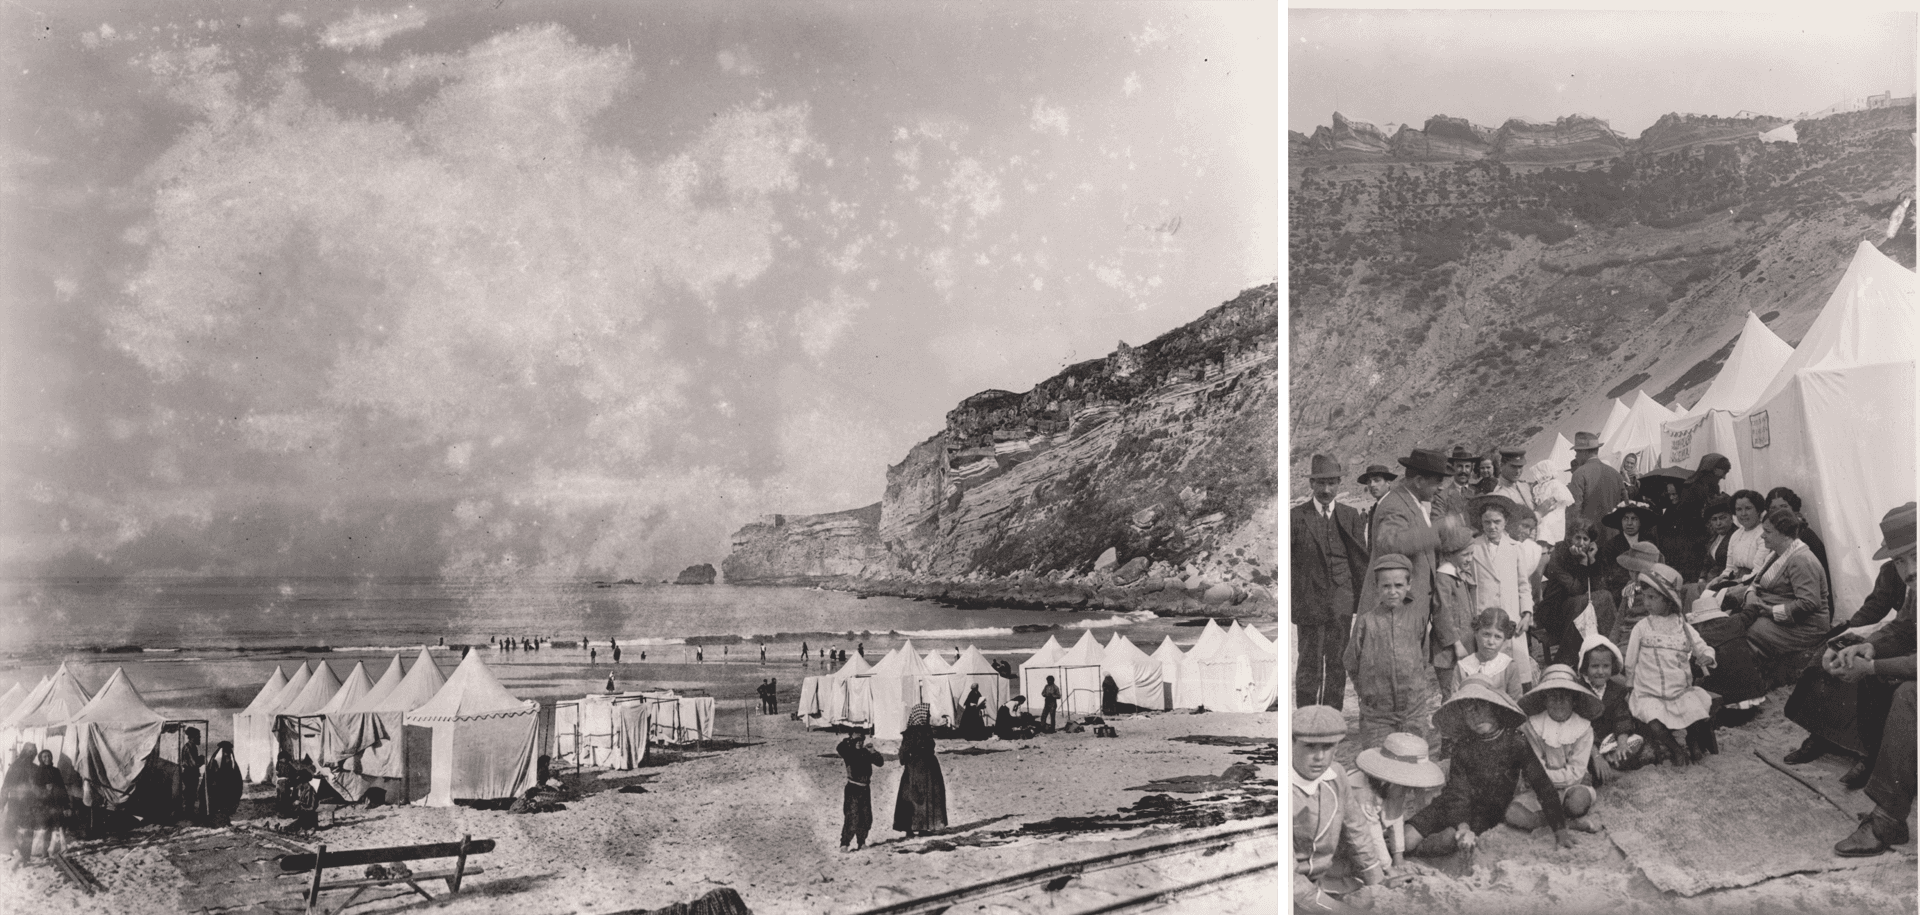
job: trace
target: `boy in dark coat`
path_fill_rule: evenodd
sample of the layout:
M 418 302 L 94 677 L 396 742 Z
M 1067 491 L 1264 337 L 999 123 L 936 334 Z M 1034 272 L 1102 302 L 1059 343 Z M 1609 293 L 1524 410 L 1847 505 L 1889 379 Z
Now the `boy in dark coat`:
M 871 779 L 873 769 L 884 764 L 883 755 L 865 744 L 866 732 L 856 731 L 845 738 L 837 745 L 836 752 L 846 762 L 847 778 L 843 793 L 843 825 L 839 846 L 843 853 L 863 848 L 872 824 Z

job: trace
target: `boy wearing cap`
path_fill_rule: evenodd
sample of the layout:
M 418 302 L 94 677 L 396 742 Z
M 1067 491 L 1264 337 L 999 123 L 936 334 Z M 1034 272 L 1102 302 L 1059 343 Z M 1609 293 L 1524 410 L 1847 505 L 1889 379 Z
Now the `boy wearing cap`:
M 1345 665 L 1351 676 L 1360 702 L 1359 740 L 1363 746 L 1375 746 L 1389 733 L 1400 732 L 1428 735 L 1431 716 L 1439 704 L 1438 685 L 1429 666 L 1428 639 L 1430 623 L 1428 606 L 1410 601 L 1412 564 L 1406 556 L 1394 553 L 1376 557 L 1370 570 L 1376 603 L 1357 616 L 1347 647 Z
M 1349 794 L 1347 774 L 1333 753 L 1346 734 L 1346 725 L 1339 712 L 1327 706 L 1316 705 L 1295 709 L 1292 720 L 1290 801 L 1293 830 L 1294 875 L 1291 892 L 1296 912 L 1355 912 L 1343 897 L 1364 901 L 1367 887 L 1382 880 L 1382 867 L 1366 841 L 1360 811 Z
M 1346 676 L 1342 660 L 1368 561 L 1366 534 L 1357 510 L 1335 501 L 1342 474 L 1340 463 L 1327 455 L 1313 455 L 1310 482 L 1312 497 L 1290 511 L 1292 583 L 1291 613 L 1299 641 L 1298 666 L 1295 677 L 1296 706 L 1325 705 L 1338 709 L 1343 706 Z

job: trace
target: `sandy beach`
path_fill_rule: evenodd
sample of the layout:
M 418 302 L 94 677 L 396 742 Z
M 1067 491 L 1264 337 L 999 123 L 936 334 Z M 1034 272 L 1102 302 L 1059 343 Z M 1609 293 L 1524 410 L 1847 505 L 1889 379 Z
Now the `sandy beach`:
M 1091 731 L 1012 742 L 940 741 L 951 828 L 941 835 L 908 841 L 889 828 L 900 774 L 890 743 L 877 745 L 890 757 L 874 782 L 875 828 L 866 851 L 837 852 L 844 765 L 832 754 L 838 733 L 809 730 L 789 715 L 804 676 L 821 672 L 798 664 L 798 645 L 762 667 L 752 646 L 708 647 L 706 663 L 686 663 L 679 646 L 619 666 L 617 686 L 704 691 L 718 700 L 717 742 L 707 748 L 655 749 L 646 766 L 629 772 L 559 772 L 567 789 L 566 810 L 527 815 L 466 807 L 348 808 L 306 845 L 324 841 L 332 850 L 491 837 L 498 850 L 476 860 L 486 871 L 442 907 L 448 911 L 611 912 L 690 901 L 719 886 L 733 887 L 756 913 L 820 913 L 853 911 L 1021 871 L 1276 816 L 1278 770 L 1272 750 L 1256 760 L 1248 755 L 1278 735 L 1278 715 L 1163 712 L 1114 717 L 1119 739 L 1096 739 Z M 109 887 L 99 896 L 85 897 L 48 865 L 0 873 L 0 908 L 102 911 L 299 909 L 297 888 L 263 875 L 263 858 L 293 849 L 267 847 L 243 830 L 148 826 L 124 837 L 76 844 L 74 857 Z M 151 654 L 73 658 L 70 665 L 91 688 L 122 665 L 154 708 L 171 717 L 208 719 L 211 743 L 231 736 L 232 713 L 250 700 L 274 665 L 324 658 L 342 676 L 362 659 L 376 677 L 387 658 L 349 654 L 191 657 Z M 548 700 L 603 690 L 610 664 L 588 665 L 576 649 L 487 654 L 488 664 L 516 696 Z M 1227 812 L 1192 819 L 1212 825 L 1022 827 L 1062 817 L 1108 817 L 1155 793 Z M 1180 902 L 1174 910 L 1267 912 L 1280 895 L 1278 870 L 1270 878 L 1236 881 L 1229 890 Z M 1252 761 L 1257 777 L 1236 786 L 1146 790 L 1156 780 L 1219 776 L 1233 764 Z M 239 813 L 243 828 L 270 826 L 270 790 L 254 788 Z M 1165 619 L 1122 630 L 1146 646 L 1167 632 L 1191 640 L 1199 631 Z M 1030 632 L 980 645 L 1017 664 L 1016 644 L 1079 634 Z M 768 676 L 780 680 L 781 714 L 759 715 L 752 690 Z M 396 910 L 426 903 L 388 891 L 356 903 L 352 911 Z M 1271 839 L 1238 847 L 1254 863 L 1279 861 L 1277 822 Z M 32 682 L 55 665 L 48 659 L 0 673 Z M 1040 911 L 1047 900 L 1001 902 L 980 911 Z M 1180 874 L 1144 878 L 1144 891 L 1182 882 Z M 883 636 L 866 641 L 868 656 L 877 659 L 894 641 Z M 1238 739 L 1239 746 L 1187 742 L 1198 735 Z M 434 652 L 443 669 L 451 671 L 458 654 Z

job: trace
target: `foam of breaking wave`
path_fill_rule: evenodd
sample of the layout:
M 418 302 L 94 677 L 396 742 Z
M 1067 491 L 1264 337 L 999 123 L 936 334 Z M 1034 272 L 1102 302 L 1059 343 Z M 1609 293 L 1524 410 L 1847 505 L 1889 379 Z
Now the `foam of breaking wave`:
M 984 627 L 982 628 L 909 630 L 894 630 L 891 634 L 914 639 L 933 640 L 953 640 L 1009 636 L 1014 634 L 1015 630 L 1009 627 Z

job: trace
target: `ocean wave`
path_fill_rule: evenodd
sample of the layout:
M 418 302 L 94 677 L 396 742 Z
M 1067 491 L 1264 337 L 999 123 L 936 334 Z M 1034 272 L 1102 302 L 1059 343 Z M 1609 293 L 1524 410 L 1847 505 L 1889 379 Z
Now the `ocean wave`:
M 937 640 L 947 640 L 1009 636 L 1015 634 L 1011 627 L 985 627 L 983 628 L 915 630 L 894 630 L 890 634 L 914 639 Z
M 178 648 L 143 648 L 142 653 L 176 653 L 184 649 Z
M 430 645 L 415 644 L 395 646 L 355 646 L 332 648 L 333 652 L 343 652 L 414 653 L 424 648 L 430 651 L 454 651 L 463 646 L 455 645 Z
M 1142 610 L 1103 620 L 1081 620 L 1063 624 L 1061 628 L 1068 629 L 1087 629 L 1110 628 L 1130 625 L 1155 619 L 1156 615 L 1150 611 Z

